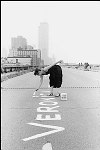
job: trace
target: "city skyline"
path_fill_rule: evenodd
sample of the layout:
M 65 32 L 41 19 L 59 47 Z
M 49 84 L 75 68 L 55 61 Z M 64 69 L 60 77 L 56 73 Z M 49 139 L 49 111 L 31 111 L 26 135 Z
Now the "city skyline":
M 56 60 L 62 59 L 65 62 L 76 62 L 74 63 L 82 62 L 86 62 L 96 64 L 100 64 L 100 58 L 99 60 L 100 50 L 100 16 L 100 2 L 91 2 L 93 1 L 87 2 L 60 2 L 62 1 L 54 2 L 27 2 L 29 1 L 21 2 L 9 2 L 5 1 L 4 3 L 2 0 L 1 15 L 1 33 L 1 55 L 3 49 L 3 53 L 7 54 L 9 51 L 11 44 L 11 39 L 12 37 L 21 36 L 25 37 L 27 39 L 28 45 L 36 46 L 38 49 L 38 27 L 41 22 L 47 22 L 49 25 L 49 33 L 50 31 L 49 40 L 49 56 L 55 56 Z M 27 9 L 28 11 L 25 10 Z

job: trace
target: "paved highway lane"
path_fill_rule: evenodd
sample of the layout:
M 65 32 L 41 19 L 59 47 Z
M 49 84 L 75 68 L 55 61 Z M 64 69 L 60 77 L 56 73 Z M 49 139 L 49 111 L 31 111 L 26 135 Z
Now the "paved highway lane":
M 68 96 L 68 100 L 62 102 L 60 98 L 48 97 L 43 96 L 48 94 L 50 89 L 48 87 L 48 76 L 45 77 L 42 87 L 35 95 L 33 95 L 34 89 L 39 83 L 39 77 L 34 76 L 32 72 L 8 80 L 2 83 L 2 88 L 3 86 L 2 93 L 2 150 L 42 150 L 44 145 L 49 141 L 52 145 L 52 150 L 100 150 L 100 72 L 94 72 L 63 68 L 63 83 L 60 92 L 66 92 Z

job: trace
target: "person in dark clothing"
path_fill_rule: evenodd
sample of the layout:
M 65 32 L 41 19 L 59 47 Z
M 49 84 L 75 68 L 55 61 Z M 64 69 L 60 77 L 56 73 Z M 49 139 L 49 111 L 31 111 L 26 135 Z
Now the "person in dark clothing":
M 53 88 L 60 88 L 62 84 L 62 70 L 60 66 L 56 64 L 58 63 L 62 63 L 64 61 L 61 60 L 57 62 L 44 68 L 40 69 L 36 68 L 35 73 L 34 71 L 34 75 L 39 75 L 40 77 L 40 84 L 36 91 L 40 88 L 43 82 L 43 76 L 45 75 L 49 75 L 47 74 L 51 75 L 49 77 L 50 82 L 49 82 L 51 89 L 51 91 L 49 95 L 51 95 L 49 96 L 53 95 Z M 55 96 L 60 96 L 60 93 L 57 92 Z

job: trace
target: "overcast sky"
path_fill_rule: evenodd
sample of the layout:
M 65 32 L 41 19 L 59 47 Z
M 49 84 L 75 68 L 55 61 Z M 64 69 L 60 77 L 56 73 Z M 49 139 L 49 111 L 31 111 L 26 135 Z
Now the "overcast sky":
M 1 14 L 1 22 L 2 26 L 1 27 L 2 35 L 1 33 L 2 50 L 1 54 L 8 53 L 11 46 L 11 37 L 15 37 L 20 35 L 26 38 L 28 43 L 29 44 L 34 46 L 35 44 L 35 48 L 38 48 L 38 28 L 40 24 L 40 22 L 48 22 L 49 26 L 49 56 L 55 55 L 56 60 L 63 59 L 65 63 L 66 62 L 76 62 L 74 63 L 82 62 L 95 63 L 95 64 L 99 63 L 100 65 L 100 2 L 98 1 L 83 1 L 77 2 L 79 1 L 68 1 L 16 1 L 2 1 L 1 4 Z

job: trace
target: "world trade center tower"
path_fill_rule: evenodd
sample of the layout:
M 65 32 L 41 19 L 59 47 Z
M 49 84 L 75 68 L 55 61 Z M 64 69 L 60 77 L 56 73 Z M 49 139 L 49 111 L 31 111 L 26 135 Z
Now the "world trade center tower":
M 49 27 L 48 23 L 44 22 L 42 23 L 40 23 L 39 30 L 39 35 L 38 46 L 41 51 L 41 59 L 44 60 L 44 65 L 48 65 L 49 63 L 48 50 L 49 52 L 48 48 L 49 50 Z

